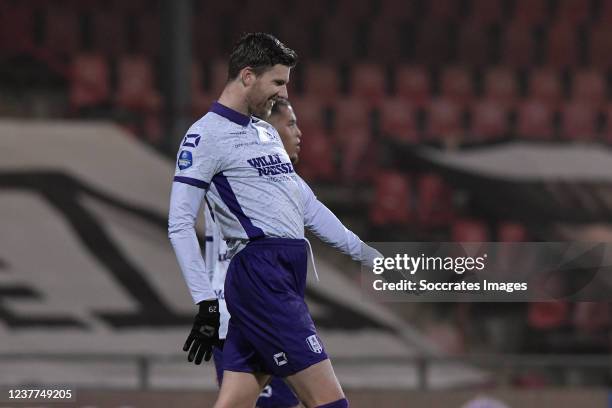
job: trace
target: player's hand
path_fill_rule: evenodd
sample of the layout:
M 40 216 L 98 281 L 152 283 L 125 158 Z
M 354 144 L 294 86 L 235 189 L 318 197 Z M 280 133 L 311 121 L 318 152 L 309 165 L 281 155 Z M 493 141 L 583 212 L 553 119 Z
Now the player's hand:
M 362 266 L 366 268 L 371 271 L 374 266 L 374 259 L 379 258 L 384 258 L 384 256 L 376 249 L 368 245 L 361 241 L 361 251 L 360 258 Z
M 219 338 L 220 316 L 218 299 L 199 302 L 199 311 L 195 318 L 193 326 L 189 335 L 183 347 L 184 351 L 188 352 L 188 362 L 194 362 L 198 365 L 201 364 L 202 360 L 209 361 L 212 355 L 212 348 L 219 344 Z

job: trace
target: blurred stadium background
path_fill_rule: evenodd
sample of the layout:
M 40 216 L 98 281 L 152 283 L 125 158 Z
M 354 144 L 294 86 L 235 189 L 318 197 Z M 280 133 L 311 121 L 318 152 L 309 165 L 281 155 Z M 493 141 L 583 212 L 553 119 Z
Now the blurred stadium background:
M 304 135 L 299 170 L 322 201 L 366 241 L 609 241 L 612 236 L 612 153 L 612 0 L 318 0 L 312 1 L 0 0 L 0 362 L 0 385 L 67 384 L 77 387 L 77 401 L 64 406 L 202 406 L 213 400 L 216 388 L 210 367 L 191 367 L 180 351 L 194 311 L 166 236 L 167 203 L 176 147 L 190 122 L 204 114 L 225 83 L 227 54 L 242 32 L 270 31 L 300 54 L 300 64 L 293 70 L 289 93 Z M 608 302 L 377 304 L 361 297 L 359 268 L 319 242 L 314 246 L 321 283 L 309 285 L 309 304 L 353 407 L 516 407 L 606 407 L 612 376 L 610 357 L 612 319 Z

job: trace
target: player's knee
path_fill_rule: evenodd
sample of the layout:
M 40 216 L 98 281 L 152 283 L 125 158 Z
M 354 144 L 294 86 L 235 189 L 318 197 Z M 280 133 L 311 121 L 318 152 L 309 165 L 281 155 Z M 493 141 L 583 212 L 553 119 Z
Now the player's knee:
M 342 399 L 326 404 L 315 407 L 316 408 L 349 408 L 349 404 L 347 399 L 343 398 Z

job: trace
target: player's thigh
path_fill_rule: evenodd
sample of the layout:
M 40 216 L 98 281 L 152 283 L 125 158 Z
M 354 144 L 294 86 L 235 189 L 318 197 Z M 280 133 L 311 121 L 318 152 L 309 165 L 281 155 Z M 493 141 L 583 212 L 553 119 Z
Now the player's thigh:
M 262 373 L 251 373 L 228 371 L 224 371 L 223 376 L 223 380 L 219 394 L 216 402 L 213 408 L 253 408 L 263 387 L 268 383 L 270 376 Z
M 338 400 L 344 398 L 344 394 L 333 370 L 330 360 L 326 359 L 286 378 L 300 400 L 307 408 L 311 408 L 333 402 Z

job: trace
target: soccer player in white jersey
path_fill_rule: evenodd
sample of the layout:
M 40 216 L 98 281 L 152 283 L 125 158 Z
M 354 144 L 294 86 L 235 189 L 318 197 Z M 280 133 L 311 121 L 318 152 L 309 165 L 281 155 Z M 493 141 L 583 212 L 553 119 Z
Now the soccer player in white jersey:
M 347 408 L 348 404 L 315 328 L 304 299 L 308 251 L 304 233 L 307 206 L 303 198 L 305 183 L 297 176 L 275 128 L 256 117 L 267 117 L 276 98 L 286 97 L 290 71 L 298 59 L 295 53 L 269 34 L 256 33 L 244 35 L 230 55 L 227 85 L 207 114 L 191 126 L 180 145 L 171 197 L 169 220 L 169 235 L 192 296 L 199 309 L 184 349 L 189 351 L 188 360 L 209 360 L 213 347 L 219 343 L 219 303 L 206 274 L 194 227 L 204 198 L 211 208 L 231 257 L 224 288 L 227 307 L 231 315 L 223 351 L 224 377 L 215 408 L 252 408 L 261 390 L 273 375 L 285 378 L 307 408 Z M 362 251 L 362 244 L 359 240 L 358 259 L 365 263 L 371 263 L 372 252 Z
M 361 243 L 358 237 L 346 229 L 343 225 L 314 195 L 304 182 L 304 200 L 309 204 L 305 210 L 305 221 L 311 230 L 323 240 L 351 256 L 359 260 L 361 256 L 361 251 L 356 249 L 361 247 Z M 227 256 L 227 249 L 209 208 L 205 206 L 205 218 L 206 238 L 205 261 L 211 277 L 212 286 L 219 300 L 221 319 L 219 334 L 220 339 L 225 339 L 229 317 L 224 298 L 224 283 L 229 260 Z M 295 112 L 287 99 L 277 99 L 267 120 L 278 131 L 286 151 L 291 161 L 294 165 L 298 162 L 302 134 L 298 126 Z M 285 408 L 298 406 L 299 402 L 286 384 L 279 377 L 273 377 L 269 385 L 264 390 L 257 401 L 257 407 L 264 408 Z M 222 348 L 214 347 L 213 356 L 219 384 L 222 384 Z

